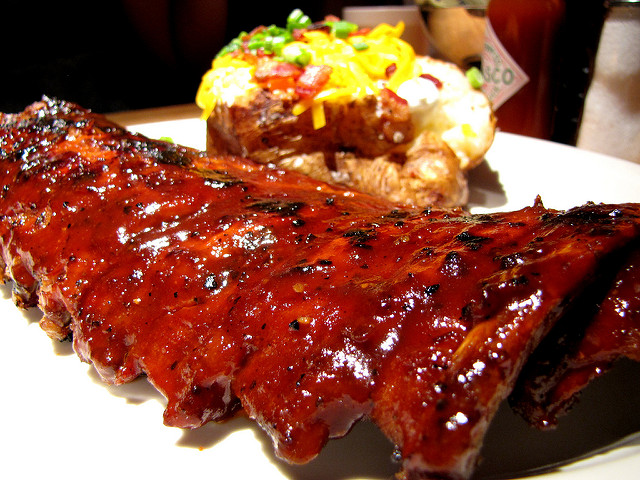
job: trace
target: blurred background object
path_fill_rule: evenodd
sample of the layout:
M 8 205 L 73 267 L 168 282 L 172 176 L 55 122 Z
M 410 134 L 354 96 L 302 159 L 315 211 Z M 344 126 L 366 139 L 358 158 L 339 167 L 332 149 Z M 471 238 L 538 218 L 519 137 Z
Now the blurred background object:
M 639 0 L 407 0 L 404 2 L 418 5 L 423 13 L 432 55 L 454 62 L 464 69 L 474 65 L 482 67 L 485 79 L 483 90 L 493 100 L 500 130 L 554 141 L 576 146 L 583 117 L 586 97 L 592 82 L 602 27 L 608 7 L 630 10 L 629 4 L 640 6 Z M 625 118 L 636 114 L 635 119 L 640 119 L 634 101 L 639 95 L 628 96 L 630 85 L 640 85 L 629 76 L 624 94 L 631 100 L 625 113 L 609 120 L 610 129 L 618 129 L 618 134 L 624 132 L 623 122 L 634 130 L 626 136 L 638 136 L 638 128 L 633 121 L 627 122 Z M 627 67 L 635 63 L 631 57 L 640 45 L 637 41 L 638 35 L 627 22 L 628 38 L 617 45 L 628 50 L 623 56 L 603 54 L 609 60 L 627 58 Z M 593 115 L 593 128 L 604 120 L 605 116 Z M 586 137 L 596 140 L 597 136 L 587 132 Z M 606 138 L 616 138 L 609 130 Z M 597 130 L 602 133 L 607 127 Z
M 45 94 L 78 102 L 102 112 L 181 102 L 185 100 L 193 88 L 190 79 L 195 69 L 190 56 L 183 56 L 180 50 L 183 41 L 178 39 L 178 31 L 174 29 L 169 1 L 114 1 L 97 3 L 75 0 L 59 2 L 4 0 L 0 24 L 5 41 L 3 52 L 2 96 L 0 100 L 0 111 L 18 111 Z M 220 42 L 219 31 L 224 28 L 224 13 L 220 18 L 212 17 L 211 24 L 214 35 L 208 35 L 202 42 Z M 227 2 L 212 2 L 217 9 L 223 9 Z
M 559 33 L 558 43 L 558 51 L 555 59 L 556 65 L 554 73 L 555 93 L 555 107 L 551 140 L 561 143 L 575 145 L 582 118 L 583 109 L 586 95 L 593 77 L 595 58 L 606 11 L 606 0 L 565 0 L 566 13 L 564 22 Z
M 552 134 L 556 88 L 558 83 L 556 56 L 560 50 L 558 46 L 559 33 L 564 22 L 566 5 L 564 0 L 491 0 L 486 9 L 487 25 L 482 62 L 482 66 L 485 82 L 483 89 L 496 108 L 497 125 L 500 130 L 549 140 Z
M 193 103 L 201 77 L 208 69 L 215 54 L 242 30 L 250 30 L 261 24 L 283 25 L 292 9 L 300 7 L 314 20 L 322 20 L 326 14 L 340 15 L 343 7 L 349 5 L 385 5 L 402 4 L 402 0 L 321 0 L 304 5 L 298 0 L 281 0 L 274 2 L 211 0 L 114 0 L 96 3 L 78 0 L 51 2 L 36 0 L 3 0 L 0 23 L 3 39 L 0 112 L 15 112 L 46 95 L 73 101 L 100 112 L 110 112 L 189 103 Z
M 561 51 L 558 47 L 559 33 L 565 21 L 565 0 L 415 0 L 422 10 L 433 49 L 433 55 L 455 63 L 464 70 L 474 66 L 481 67 L 484 77 L 483 90 L 495 107 L 498 128 L 503 131 L 541 138 L 551 139 L 555 112 L 556 87 L 559 81 L 556 58 Z
M 585 105 L 577 143 L 578 147 L 640 163 L 640 0 L 610 0 L 608 13 L 603 27 L 596 58 L 593 80 L 587 93 Z
M 483 49 L 485 30 L 485 10 L 488 0 L 414 0 L 421 9 L 431 45 L 431 55 L 457 64 L 464 70 L 472 66 L 480 66 L 480 57 Z

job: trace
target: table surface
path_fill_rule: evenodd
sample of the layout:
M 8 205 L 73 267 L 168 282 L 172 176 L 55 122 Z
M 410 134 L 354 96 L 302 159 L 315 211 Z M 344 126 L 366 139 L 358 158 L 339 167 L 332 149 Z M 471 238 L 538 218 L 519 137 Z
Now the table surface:
M 178 120 L 192 118 L 197 118 L 201 115 L 201 110 L 195 103 L 189 104 L 174 105 L 147 109 L 108 113 L 104 116 L 114 122 L 124 126 L 143 123 Z

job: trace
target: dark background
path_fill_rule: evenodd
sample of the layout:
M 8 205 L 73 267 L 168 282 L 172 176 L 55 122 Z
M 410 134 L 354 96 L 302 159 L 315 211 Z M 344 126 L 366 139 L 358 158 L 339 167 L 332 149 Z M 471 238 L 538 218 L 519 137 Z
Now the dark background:
M 208 0 L 119 0 L 98 2 L 73 0 L 55 2 L 4 0 L 0 12 L 0 112 L 16 112 L 45 95 L 79 103 L 83 106 L 103 113 L 193 102 L 201 77 L 208 69 L 216 52 L 240 32 L 263 24 L 284 26 L 290 10 L 299 7 L 314 20 L 322 20 L 326 14 L 340 15 L 344 6 L 402 4 L 402 1 L 360 1 L 320 0 L 313 2 L 282 0 L 275 2 Z

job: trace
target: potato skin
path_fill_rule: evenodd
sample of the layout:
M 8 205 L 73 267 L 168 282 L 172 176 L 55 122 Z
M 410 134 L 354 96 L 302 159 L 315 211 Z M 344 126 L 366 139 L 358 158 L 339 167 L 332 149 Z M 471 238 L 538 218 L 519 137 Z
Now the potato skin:
M 415 141 L 402 158 L 402 162 L 394 161 L 394 155 L 385 155 L 372 159 L 358 158 L 352 154 L 347 154 L 338 159 L 338 169 L 344 179 L 341 183 L 357 190 L 383 197 L 398 203 L 425 206 L 434 205 L 452 207 L 465 205 L 468 199 L 468 189 L 466 173 L 460 168 L 460 161 L 451 148 L 431 132 L 424 131 Z
M 371 96 L 343 103 L 325 103 L 326 126 L 320 129 L 314 129 L 310 109 L 297 116 L 291 112 L 295 101 L 287 95 L 280 95 L 261 89 L 256 89 L 232 105 L 218 104 L 207 121 L 207 150 L 213 153 L 227 153 L 247 157 L 262 163 L 273 162 L 297 154 L 323 153 L 331 165 L 336 152 L 347 151 L 361 156 L 373 158 L 412 141 L 414 137 L 414 127 L 407 103 L 395 98 L 391 92 L 385 93 L 378 98 Z

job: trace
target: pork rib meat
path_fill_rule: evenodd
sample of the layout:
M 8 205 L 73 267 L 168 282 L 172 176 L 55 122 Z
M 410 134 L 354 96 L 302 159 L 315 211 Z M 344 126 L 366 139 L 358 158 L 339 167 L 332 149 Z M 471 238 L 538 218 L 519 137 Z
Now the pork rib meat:
M 201 152 L 134 134 L 75 104 L 46 98 L 17 114 L 2 115 L 0 122 L 0 246 L 4 279 L 14 281 L 14 299 L 23 308 L 38 305 L 44 314 L 41 324 L 52 338 L 70 338 L 80 359 L 92 363 L 106 382 L 120 384 L 144 374 L 167 399 L 164 421 L 169 425 L 191 429 L 244 412 L 270 435 L 279 456 L 292 463 L 306 462 L 316 456 L 328 439 L 344 435 L 359 418 L 371 418 L 403 455 L 401 479 L 468 479 L 475 468 L 483 436 L 499 404 L 509 395 L 528 357 L 586 288 L 602 277 L 602 269 L 637 247 L 640 230 L 640 205 L 585 205 L 565 212 L 546 209 L 540 201 L 517 212 L 471 215 L 459 210 L 408 208 L 238 158 L 210 157 Z

